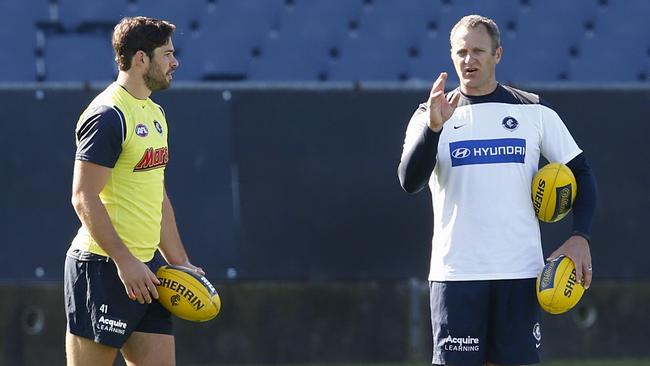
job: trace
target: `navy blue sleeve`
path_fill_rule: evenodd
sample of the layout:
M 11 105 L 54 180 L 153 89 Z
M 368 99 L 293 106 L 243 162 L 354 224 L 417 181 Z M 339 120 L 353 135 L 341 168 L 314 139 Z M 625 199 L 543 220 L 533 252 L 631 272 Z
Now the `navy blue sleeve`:
M 567 165 L 573 173 L 576 179 L 578 190 L 573 209 L 573 233 L 584 237 L 590 241 L 592 223 L 596 208 L 597 200 L 597 187 L 595 178 L 584 156 L 584 152 L 580 154 L 567 163 Z
M 100 106 L 89 113 L 85 121 L 78 126 L 76 131 L 77 143 L 77 148 L 75 156 L 76 160 L 88 161 L 106 167 L 113 168 L 122 150 L 122 143 L 124 140 L 126 131 L 124 119 L 119 110 L 106 106 Z
M 427 126 L 425 126 L 418 141 L 409 151 L 405 151 L 403 158 L 398 167 L 398 175 L 402 188 L 409 193 L 416 193 L 423 189 L 427 184 L 435 166 L 436 160 L 438 143 L 441 132 L 436 133 Z
M 539 104 L 547 107 L 555 111 L 556 110 L 554 105 L 552 105 L 546 100 L 540 96 L 539 97 Z

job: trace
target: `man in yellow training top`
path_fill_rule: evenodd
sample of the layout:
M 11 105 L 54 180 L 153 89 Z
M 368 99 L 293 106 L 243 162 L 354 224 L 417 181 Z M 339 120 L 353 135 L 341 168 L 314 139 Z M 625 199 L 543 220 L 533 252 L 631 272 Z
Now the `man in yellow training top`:
M 68 365 L 112 365 L 119 349 L 129 365 L 175 365 L 174 338 L 172 334 L 171 314 L 163 308 L 157 300 L 155 270 L 166 262 L 187 267 L 203 274 L 203 270 L 190 263 L 177 229 L 173 209 L 164 187 L 164 171 L 170 156 L 167 143 L 168 131 L 164 110 L 149 98 L 151 92 L 169 88 L 173 73 L 179 64 L 175 57 L 172 38 L 176 26 L 168 22 L 145 17 L 123 18 L 115 27 L 112 42 L 119 68 L 118 78 L 94 99 L 80 117 L 76 127 L 76 149 L 72 193 L 72 203 L 82 224 L 67 253 L 65 265 L 64 289 L 67 320 L 66 350 Z

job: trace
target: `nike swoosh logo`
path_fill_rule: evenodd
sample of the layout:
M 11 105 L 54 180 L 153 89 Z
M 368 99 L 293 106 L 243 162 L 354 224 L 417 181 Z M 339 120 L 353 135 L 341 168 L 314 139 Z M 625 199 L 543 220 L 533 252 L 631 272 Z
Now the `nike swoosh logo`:
M 535 343 L 536 348 L 539 348 L 541 344 L 542 343 Z
M 458 126 L 454 126 L 453 125 L 454 129 L 458 129 L 464 126 L 465 125 L 460 125 Z

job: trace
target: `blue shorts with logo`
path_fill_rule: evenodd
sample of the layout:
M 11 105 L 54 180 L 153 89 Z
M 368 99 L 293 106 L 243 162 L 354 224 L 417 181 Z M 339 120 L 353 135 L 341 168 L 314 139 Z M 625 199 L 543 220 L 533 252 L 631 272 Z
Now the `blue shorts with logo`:
M 68 332 L 72 334 L 92 340 L 99 343 L 120 349 L 134 331 L 149 333 L 172 334 L 172 323 L 171 314 L 156 299 L 150 304 L 142 304 L 129 298 L 119 277 L 115 263 L 107 257 L 72 249 L 66 255 L 64 278 L 64 293 Z M 155 273 L 158 268 L 165 264 L 164 259 L 157 253 L 155 257 L 145 264 Z
M 536 299 L 535 286 L 536 279 L 527 279 L 474 281 L 450 281 L 444 282 L 430 281 L 430 301 L 433 338 L 433 364 L 443 365 L 447 364 L 468 366 L 483 365 L 487 362 L 505 365 L 516 364 L 516 365 L 540 363 L 539 349 L 541 342 L 541 310 Z

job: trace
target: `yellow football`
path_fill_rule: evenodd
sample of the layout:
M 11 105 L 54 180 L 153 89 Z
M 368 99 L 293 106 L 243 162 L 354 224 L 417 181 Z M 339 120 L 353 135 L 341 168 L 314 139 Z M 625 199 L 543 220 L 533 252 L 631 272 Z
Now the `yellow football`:
M 203 276 L 187 268 L 181 266 L 165 265 L 158 269 L 156 274 L 161 284 L 156 286 L 159 296 L 158 301 L 168 310 L 173 314 L 182 319 L 198 322 L 204 322 L 213 319 L 219 313 L 221 306 L 220 298 L 214 286 Z
M 572 260 L 565 256 L 561 256 L 547 263 L 536 280 L 537 297 L 538 301 L 543 310 L 551 314 L 560 314 L 568 311 L 578 303 L 582 296 L 585 290 L 583 286 L 577 282 L 576 269 Z
M 549 163 L 540 169 L 535 175 L 532 182 L 531 192 L 534 211 L 539 220 L 549 223 L 559 221 L 569 213 L 573 206 L 577 192 L 577 186 L 575 178 L 572 172 L 566 165 L 559 163 Z

